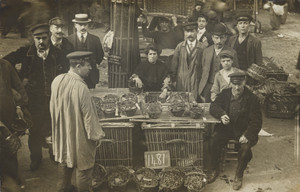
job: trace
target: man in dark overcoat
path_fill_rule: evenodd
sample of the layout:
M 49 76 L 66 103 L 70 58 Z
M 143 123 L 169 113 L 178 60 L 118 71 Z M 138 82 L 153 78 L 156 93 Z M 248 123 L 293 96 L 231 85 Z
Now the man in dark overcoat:
M 89 89 L 90 88 L 95 88 L 96 85 L 99 81 L 99 71 L 97 68 L 97 64 L 99 64 L 102 62 L 104 55 L 103 49 L 99 37 L 93 35 L 88 32 L 88 25 L 91 21 L 91 19 L 89 19 L 87 14 L 76 14 L 74 19 L 72 21 L 74 24 L 76 31 L 74 34 L 70 35 L 67 39 L 71 42 L 74 47 L 74 51 L 89 51 L 93 53 L 91 57 L 91 63 L 92 69 L 88 77 L 85 78 L 85 82 L 87 83 Z
M 252 158 L 251 148 L 258 143 L 258 134 L 262 126 L 262 117 L 259 100 L 249 89 L 245 87 L 246 81 L 246 76 L 245 72 L 236 72 L 229 75 L 232 88 L 224 89 L 217 97 L 215 101 L 210 104 L 210 111 L 211 115 L 218 119 L 220 119 L 222 123 L 216 125 L 210 141 L 211 147 L 210 146 L 211 161 L 209 178 L 209 182 L 213 182 L 218 175 L 218 171 L 221 149 L 227 144 L 228 140 L 236 140 L 239 142 L 240 148 L 238 152 L 238 162 L 233 183 L 233 190 L 239 190 L 242 186 L 243 173 L 246 168 L 248 163 Z
M 31 162 L 30 167 L 32 171 L 37 170 L 42 160 L 42 145 L 45 137 L 51 135 L 51 120 L 49 108 L 51 89 L 51 83 L 56 76 L 68 70 L 67 61 L 65 57 L 59 49 L 53 46 L 50 42 L 49 25 L 47 24 L 37 24 L 30 29 L 35 43 L 28 46 L 20 48 L 4 57 L 4 59 L 9 61 L 13 65 L 21 63 L 22 66 L 19 75 L 24 85 L 28 95 L 28 108 L 32 116 L 33 126 L 30 130 L 30 134 L 28 140 L 28 146 L 29 146 Z
M 231 36 L 228 40 L 228 45 L 232 48 L 236 50 L 238 59 L 239 67 L 239 68 L 243 70 L 247 70 L 250 66 L 252 64 L 262 65 L 263 62 L 262 49 L 261 41 L 257 38 L 250 34 L 249 33 L 250 22 L 253 20 L 251 16 L 252 15 L 244 14 L 246 13 L 241 13 L 236 16 L 237 24 L 238 34 Z
M 227 39 L 227 29 L 225 25 L 223 24 L 216 24 L 213 29 L 212 34 L 212 39 L 214 43 L 214 44 L 204 49 L 202 59 L 202 72 L 201 79 L 199 84 L 198 93 L 204 102 L 211 102 L 211 89 L 214 81 L 215 75 L 222 67 L 221 66 L 219 53 L 223 50 L 228 50 L 232 52 L 233 54 L 233 67 L 237 67 L 238 69 L 238 64 L 236 51 L 232 48 L 228 46 L 224 45 Z
M 64 29 L 65 25 L 64 21 L 60 18 L 59 17 L 55 17 L 49 20 L 49 22 L 51 35 L 50 40 L 51 38 L 51 43 L 62 51 L 65 56 L 74 50 L 74 49 L 73 45 L 69 42 L 69 40 L 64 37 Z

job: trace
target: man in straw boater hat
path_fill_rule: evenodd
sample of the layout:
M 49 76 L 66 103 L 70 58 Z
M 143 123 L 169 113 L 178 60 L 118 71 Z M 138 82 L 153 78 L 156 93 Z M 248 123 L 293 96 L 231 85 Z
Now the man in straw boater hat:
M 4 57 L 4 59 L 9 61 L 14 66 L 17 64 L 21 63 L 21 68 L 19 74 L 21 80 L 22 80 L 28 95 L 28 109 L 32 116 L 33 123 L 33 127 L 29 130 L 30 134 L 28 138 L 28 143 L 31 161 L 30 168 L 33 172 L 38 169 L 42 160 L 42 147 L 44 138 L 49 136 L 51 133 L 51 121 L 49 109 L 49 105 L 51 90 L 51 83 L 56 76 L 68 70 L 68 62 L 60 50 L 52 45 L 50 41 L 49 26 L 48 24 L 37 24 L 30 29 L 34 42 L 33 44 L 20 48 Z M 53 153 L 49 150 L 50 155 Z
M 88 86 L 88 88 L 95 88 L 96 85 L 99 81 L 99 72 L 97 68 L 97 64 L 99 64 L 102 62 L 104 55 L 103 49 L 99 37 L 93 35 L 88 32 L 88 26 L 91 21 L 91 19 L 89 19 L 87 14 L 86 14 L 80 13 L 82 14 L 76 14 L 75 17 L 72 21 L 76 30 L 76 32 L 68 37 L 67 39 L 71 42 L 74 47 L 74 51 L 89 51 L 93 53 L 91 57 L 91 65 L 92 69 L 88 77 L 84 78 Z
M 225 25 L 219 23 L 214 26 L 212 33 L 212 39 L 214 43 L 214 44 L 204 49 L 203 53 L 202 62 L 202 72 L 201 79 L 199 84 L 198 93 L 201 97 L 204 102 L 210 102 L 211 100 L 211 89 L 214 82 L 215 74 L 221 69 L 220 58 L 219 53 L 224 50 L 228 50 L 232 52 L 233 54 L 233 67 L 237 67 L 238 69 L 238 64 L 237 60 L 236 51 L 232 49 L 232 48 L 225 45 L 225 43 L 227 39 L 227 29 Z
M 174 52 L 171 65 L 171 79 L 175 86 L 177 91 L 192 92 L 196 100 L 198 96 L 197 91 L 201 69 L 201 61 L 203 50 L 206 47 L 201 42 L 197 41 L 197 30 L 198 26 L 196 22 L 188 22 L 183 25 L 186 40 L 178 44 Z
M 237 24 L 238 34 L 235 35 L 229 38 L 228 43 L 229 46 L 236 50 L 239 64 L 239 68 L 243 70 L 247 70 L 252 64 L 262 65 L 263 58 L 262 57 L 262 48 L 261 41 L 257 38 L 250 34 L 249 35 L 249 30 L 250 22 L 254 19 L 249 14 L 241 12 L 242 13 L 237 14 L 236 21 L 237 19 Z
M 59 191 L 72 191 L 73 186 L 71 184 L 72 172 L 76 170 L 76 183 L 77 191 L 84 192 L 91 191 L 92 179 L 92 173 L 95 161 L 96 148 L 100 143 L 99 141 L 104 137 L 104 133 L 99 122 L 96 109 L 84 78 L 88 76 L 92 69 L 90 62 L 90 58 L 93 53 L 85 51 L 77 51 L 66 55 L 70 62 L 70 70 L 66 73 L 60 75 L 55 78 L 51 86 L 52 90 L 50 105 L 50 109 L 52 120 L 53 151 L 55 157 L 55 161 L 59 163 L 58 176 L 59 174 L 58 185 Z
M 52 44 L 61 50 L 62 50 L 63 54 L 66 55 L 74 50 L 73 45 L 64 37 L 64 33 L 63 30 L 65 26 L 65 22 L 60 18 L 59 17 L 55 17 L 49 20 L 49 22 L 51 35 L 50 39 Z
M 209 167 L 208 179 L 211 184 L 217 178 L 219 171 L 219 162 L 222 148 L 227 144 L 228 140 L 237 140 L 239 143 L 238 162 L 233 183 L 233 189 L 238 190 L 242 187 L 243 173 L 252 157 L 252 153 L 251 148 L 258 143 L 258 134 L 262 126 L 262 117 L 259 100 L 245 85 L 246 83 L 246 72 L 236 72 L 229 75 L 231 84 L 231 88 L 225 89 L 216 97 L 215 101 L 211 103 L 209 113 L 216 118 L 221 120 L 221 124 L 216 124 L 210 143 L 211 164 Z

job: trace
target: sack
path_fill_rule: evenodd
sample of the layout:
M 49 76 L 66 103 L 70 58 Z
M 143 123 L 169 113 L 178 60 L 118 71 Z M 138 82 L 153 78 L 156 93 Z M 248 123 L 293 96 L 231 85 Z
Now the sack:
M 273 7 L 274 13 L 277 15 L 282 16 L 284 13 L 284 6 L 274 4 Z

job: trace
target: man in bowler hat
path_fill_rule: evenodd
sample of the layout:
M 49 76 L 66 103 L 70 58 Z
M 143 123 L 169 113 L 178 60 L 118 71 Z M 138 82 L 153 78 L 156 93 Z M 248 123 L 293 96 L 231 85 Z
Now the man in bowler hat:
M 252 157 L 251 148 L 258 143 L 258 134 L 262 126 L 262 117 L 259 100 L 245 85 L 246 83 L 246 72 L 236 72 L 228 75 L 230 78 L 231 88 L 225 89 L 216 97 L 215 101 L 211 103 L 209 111 L 212 116 L 221 120 L 221 123 L 216 125 L 210 141 L 210 146 L 211 162 L 209 175 L 209 182 L 213 182 L 217 178 L 219 171 L 219 161 L 222 148 L 227 144 L 228 140 L 235 140 L 239 142 L 238 162 L 233 183 L 233 189 L 238 190 L 242 187 L 243 173 Z
M 87 14 L 80 13 L 82 14 L 76 14 L 74 19 L 72 21 L 76 30 L 76 32 L 68 37 L 68 39 L 74 47 L 74 51 L 89 51 L 93 53 L 91 57 L 91 65 L 92 69 L 89 75 L 85 78 L 85 82 L 87 83 L 89 89 L 90 88 L 95 88 L 96 85 L 99 81 L 99 72 L 96 64 L 100 64 L 102 62 L 104 55 L 103 49 L 99 37 L 93 35 L 88 32 L 88 25 L 91 21 L 91 19 L 89 19 Z

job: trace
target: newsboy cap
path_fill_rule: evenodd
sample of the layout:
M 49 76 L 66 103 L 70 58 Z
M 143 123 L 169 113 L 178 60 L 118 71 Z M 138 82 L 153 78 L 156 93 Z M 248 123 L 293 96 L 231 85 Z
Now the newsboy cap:
M 221 57 L 219 58 L 224 58 L 224 57 L 233 59 L 233 55 L 234 56 L 232 51 L 228 50 L 222 50 L 219 55 Z
M 197 22 L 187 22 L 183 24 L 183 29 L 186 30 L 191 30 L 199 28 L 198 27 L 198 26 Z
M 251 15 L 245 12 L 239 12 L 236 16 L 236 20 L 239 21 L 250 21 L 250 23 L 253 19 Z
M 91 22 L 91 19 L 88 18 L 88 14 L 82 13 L 78 14 L 75 14 L 75 19 L 72 20 L 73 23 L 87 23 Z
M 198 1 L 195 3 L 195 7 L 198 6 L 203 6 L 204 4 L 204 2 L 202 1 Z
M 234 84 L 238 84 L 242 82 L 242 81 L 246 79 L 246 75 L 247 75 L 246 73 L 242 71 L 237 71 L 239 72 L 235 72 L 228 75 L 229 78 L 230 76 L 230 81 Z
M 49 20 L 49 25 L 51 25 L 64 26 L 65 24 L 63 20 L 59 17 L 55 17 Z
M 90 57 L 93 53 L 88 51 L 77 51 L 69 53 L 66 57 L 71 61 L 72 60 L 74 60 L 89 59 Z
M 37 24 L 33 26 L 30 28 L 30 32 L 34 35 L 36 35 L 44 33 L 49 33 L 49 25 L 47 23 L 43 23 L 41 24 Z
M 210 32 L 214 35 L 218 35 L 218 36 L 227 34 L 227 27 L 223 24 L 217 23 L 219 24 L 215 24 L 215 27 L 214 25 L 212 32 Z

